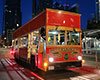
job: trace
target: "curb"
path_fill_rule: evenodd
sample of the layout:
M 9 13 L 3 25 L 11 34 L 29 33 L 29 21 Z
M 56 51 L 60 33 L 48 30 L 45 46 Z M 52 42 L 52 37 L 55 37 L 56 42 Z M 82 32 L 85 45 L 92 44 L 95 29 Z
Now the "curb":
M 93 67 L 88 66 L 84 66 L 79 69 L 92 73 L 100 74 L 100 69 L 97 69 Z

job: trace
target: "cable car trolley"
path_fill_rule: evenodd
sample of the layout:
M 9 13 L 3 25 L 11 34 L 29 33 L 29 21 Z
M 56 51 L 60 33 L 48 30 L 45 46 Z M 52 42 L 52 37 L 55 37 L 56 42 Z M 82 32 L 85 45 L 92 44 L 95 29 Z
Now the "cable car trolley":
M 81 67 L 82 65 L 82 45 L 81 36 L 80 19 L 80 14 L 75 13 L 66 11 L 52 9 L 48 9 L 48 7 L 46 10 L 42 12 L 38 15 L 32 19 L 24 25 L 22 26 L 13 33 L 13 38 L 12 45 L 14 48 L 15 52 L 14 56 L 16 61 L 22 61 L 31 65 L 33 69 L 38 68 L 44 71 L 53 70 L 61 68 L 72 67 L 70 66 Z

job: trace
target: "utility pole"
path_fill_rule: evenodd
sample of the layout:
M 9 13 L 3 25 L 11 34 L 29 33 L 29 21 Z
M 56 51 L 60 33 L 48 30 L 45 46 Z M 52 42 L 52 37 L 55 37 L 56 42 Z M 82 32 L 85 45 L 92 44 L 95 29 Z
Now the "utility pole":
M 85 43 L 86 55 L 88 53 L 87 42 L 86 36 L 87 34 L 85 31 L 84 35 Z

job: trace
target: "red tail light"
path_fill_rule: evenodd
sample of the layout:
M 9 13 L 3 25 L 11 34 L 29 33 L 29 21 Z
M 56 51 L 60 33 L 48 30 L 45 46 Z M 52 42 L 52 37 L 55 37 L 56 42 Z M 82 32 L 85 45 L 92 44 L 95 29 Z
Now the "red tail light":
M 10 54 L 14 55 L 15 51 L 16 50 L 10 50 Z

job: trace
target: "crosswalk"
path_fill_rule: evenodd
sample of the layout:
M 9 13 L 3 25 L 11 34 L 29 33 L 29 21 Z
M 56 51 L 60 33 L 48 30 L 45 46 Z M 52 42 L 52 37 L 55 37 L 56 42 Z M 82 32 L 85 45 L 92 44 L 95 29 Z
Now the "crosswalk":
M 85 74 L 87 75 L 83 75 L 75 77 L 71 77 L 70 80 L 99 80 L 100 78 L 100 76 L 97 74 Z

